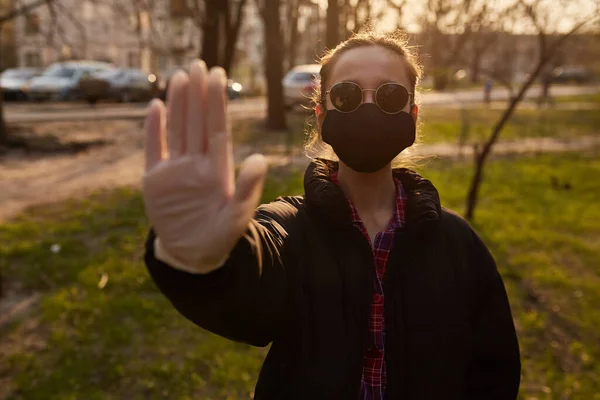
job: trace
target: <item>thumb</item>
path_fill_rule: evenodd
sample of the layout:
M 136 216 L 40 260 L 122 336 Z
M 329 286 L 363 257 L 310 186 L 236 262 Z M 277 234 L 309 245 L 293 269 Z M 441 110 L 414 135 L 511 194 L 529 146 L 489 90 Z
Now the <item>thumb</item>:
M 253 154 L 244 160 L 241 166 L 232 203 L 237 206 L 240 206 L 244 208 L 248 207 L 254 209 L 257 205 L 261 197 L 267 170 L 267 160 L 262 154 Z

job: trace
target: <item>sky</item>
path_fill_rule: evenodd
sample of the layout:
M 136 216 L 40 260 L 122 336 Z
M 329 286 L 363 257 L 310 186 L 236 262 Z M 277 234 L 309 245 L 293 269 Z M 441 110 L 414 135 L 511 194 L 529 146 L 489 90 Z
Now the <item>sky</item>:
M 577 22 L 590 16 L 596 14 L 600 11 L 600 0 L 542 0 L 549 11 L 549 17 L 551 22 L 548 27 L 552 30 L 563 32 L 570 30 Z M 405 7 L 403 22 L 403 26 L 407 27 L 409 31 L 415 32 L 419 30 L 419 26 L 416 22 L 417 16 L 422 12 L 425 1 L 421 0 L 409 0 L 409 6 Z M 391 9 L 377 27 L 383 30 L 388 30 L 396 27 L 397 17 L 397 13 Z M 494 3 L 501 8 L 514 4 L 516 0 L 495 0 L 488 3 Z M 516 25 L 515 29 L 521 32 L 527 31 L 528 27 L 527 19 Z M 317 0 L 324 10 L 327 5 L 327 0 Z M 370 4 L 385 4 L 385 1 L 375 0 Z M 532 0 L 524 0 L 528 3 Z

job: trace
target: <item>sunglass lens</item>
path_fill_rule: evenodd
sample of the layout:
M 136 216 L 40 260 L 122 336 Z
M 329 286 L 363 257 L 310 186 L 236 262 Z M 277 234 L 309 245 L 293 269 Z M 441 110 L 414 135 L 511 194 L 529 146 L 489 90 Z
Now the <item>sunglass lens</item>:
M 350 82 L 342 82 L 334 85 L 330 91 L 330 99 L 334 107 L 341 112 L 351 112 L 358 108 L 362 102 L 362 91 L 358 85 Z
M 407 89 L 399 84 L 389 83 L 390 84 L 385 84 L 380 87 L 377 92 L 376 102 L 382 110 L 388 113 L 397 113 L 403 110 L 409 100 L 409 95 Z

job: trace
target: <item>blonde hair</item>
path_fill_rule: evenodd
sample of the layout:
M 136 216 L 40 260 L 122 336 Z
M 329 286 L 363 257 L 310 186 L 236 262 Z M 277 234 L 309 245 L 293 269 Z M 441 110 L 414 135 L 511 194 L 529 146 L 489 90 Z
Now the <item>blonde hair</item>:
M 320 80 L 312 98 L 314 107 L 325 104 L 327 82 L 337 59 L 345 52 L 362 47 L 377 46 L 387 49 L 403 57 L 406 62 L 406 71 L 410 81 L 412 91 L 416 94 L 422 74 L 422 68 L 418 60 L 414 47 L 409 46 L 407 35 L 400 31 L 396 31 L 389 33 L 377 33 L 369 27 L 356 33 L 333 49 L 328 49 L 320 59 L 321 68 L 320 73 Z M 325 143 L 322 139 L 316 124 L 309 124 L 306 134 L 305 151 L 309 158 L 322 158 L 337 161 L 337 157 L 331 146 Z M 417 138 L 414 145 L 402 152 L 391 164 L 395 167 L 414 167 L 418 158 L 413 154 L 415 146 L 420 142 L 420 129 L 417 129 Z M 417 99 L 412 99 L 415 104 Z

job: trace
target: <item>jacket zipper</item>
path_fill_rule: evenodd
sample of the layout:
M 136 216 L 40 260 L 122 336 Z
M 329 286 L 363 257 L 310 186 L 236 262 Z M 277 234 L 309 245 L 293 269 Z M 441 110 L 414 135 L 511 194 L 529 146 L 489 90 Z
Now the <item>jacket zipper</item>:
M 373 293 L 373 284 L 376 274 L 376 267 L 374 261 L 374 257 L 372 244 L 364 237 L 363 233 L 358 230 L 353 226 L 352 228 L 356 234 L 360 236 L 361 247 L 366 245 L 370 269 L 370 278 L 368 284 L 368 294 L 364 294 L 367 300 L 363 310 L 365 314 L 365 324 L 362 331 L 362 340 L 360 364 L 357 368 L 359 371 L 357 375 L 359 379 L 357 380 L 358 384 L 354 385 L 357 389 L 353 391 L 357 397 L 360 392 L 360 387 L 362 379 L 362 372 L 364 361 L 364 352 L 366 351 L 369 337 L 369 326 L 371 309 L 371 305 Z
M 395 259 L 397 253 L 404 255 L 402 259 L 403 263 L 399 266 L 404 269 L 407 263 L 411 262 L 408 249 L 409 249 L 408 243 L 409 237 L 405 228 L 401 227 L 395 231 L 394 243 L 390 252 L 388 260 L 388 264 Z M 394 315 L 395 319 L 394 322 L 396 326 L 395 339 L 396 352 L 401 351 L 400 360 L 403 362 L 405 352 L 404 321 L 402 293 L 397 293 L 398 299 L 397 303 L 398 309 Z M 387 379 L 388 386 L 386 387 L 388 399 L 400 399 L 405 398 L 404 387 L 404 366 L 398 365 L 397 371 L 398 379 Z M 390 302 L 384 301 L 384 317 L 386 329 L 389 326 L 388 321 Z M 391 279 L 389 268 L 383 280 L 383 288 L 384 294 L 388 292 L 387 288 Z M 399 292 L 401 292 L 401 286 L 405 283 L 400 279 L 401 271 L 395 271 L 392 273 L 396 276 L 399 286 Z M 386 349 L 385 356 L 389 353 L 387 343 L 390 336 L 386 333 L 384 344 Z M 385 372 L 389 377 L 389 369 Z

